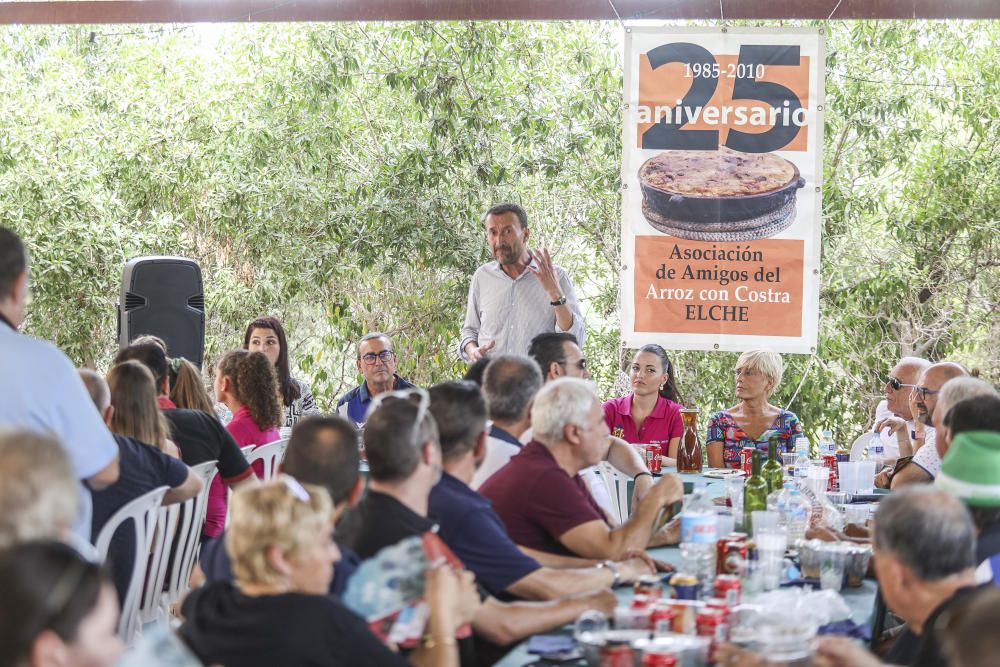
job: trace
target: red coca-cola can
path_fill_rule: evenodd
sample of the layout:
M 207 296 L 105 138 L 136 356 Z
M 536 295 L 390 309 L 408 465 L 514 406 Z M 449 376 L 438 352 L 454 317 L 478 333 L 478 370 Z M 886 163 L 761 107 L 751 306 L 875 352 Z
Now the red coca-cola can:
M 676 614 L 673 608 L 668 604 L 664 603 L 660 603 L 654 606 L 650 614 L 650 629 L 657 634 L 663 634 L 673 632 L 674 625 Z
M 724 628 L 723 632 L 725 641 L 729 642 L 729 630 L 732 611 L 731 606 L 723 599 L 713 598 L 706 601 L 705 609 L 712 609 L 720 611 L 723 616 L 723 620 Z
M 748 554 L 747 546 L 746 542 L 733 541 L 731 540 L 727 542 L 722 564 L 722 574 L 727 575 L 739 575 L 743 573 Z
M 739 604 L 741 600 L 742 586 L 740 577 L 732 574 L 722 574 L 717 577 L 714 584 L 714 590 L 716 597 L 724 601 L 730 606 Z
M 608 640 L 601 649 L 599 656 L 599 667 L 634 667 L 634 661 L 633 650 L 628 640 Z
M 727 628 L 724 612 L 718 609 L 710 608 L 706 607 L 697 614 L 696 621 L 696 634 L 710 639 L 709 653 L 708 658 L 710 663 L 715 663 L 715 655 L 719 645 L 726 642 Z
M 679 664 L 676 656 L 672 653 L 665 649 L 653 648 L 648 648 L 644 653 L 642 661 L 642 667 L 675 667 Z
M 663 586 L 661 578 L 655 575 L 643 575 L 634 583 L 634 593 L 635 597 L 642 596 L 653 599 L 657 599 L 662 596 Z
M 740 458 L 741 466 L 747 477 L 750 477 L 752 473 L 752 455 L 755 450 L 755 447 L 744 447 L 741 452 Z
M 662 471 L 661 446 L 657 444 L 650 444 L 645 446 L 645 460 L 648 470 L 652 473 L 660 474 Z

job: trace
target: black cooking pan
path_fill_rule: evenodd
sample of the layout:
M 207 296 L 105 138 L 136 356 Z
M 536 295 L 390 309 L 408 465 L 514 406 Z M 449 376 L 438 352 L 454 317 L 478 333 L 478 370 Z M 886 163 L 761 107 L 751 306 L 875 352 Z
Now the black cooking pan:
M 775 190 L 753 195 L 714 196 L 703 196 L 685 195 L 667 191 L 644 182 L 640 176 L 640 185 L 646 207 L 651 211 L 667 219 L 680 221 L 713 223 L 742 221 L 763 216 L 778 210 L 796 198 L 798 189 L 805 185 L 805 180 L 800 175 L 799 168 L 790 162 L 794 169 L 794 175 L 789 183 Z M 639 175 L 643 172 L 647 160 L 639 170 Z

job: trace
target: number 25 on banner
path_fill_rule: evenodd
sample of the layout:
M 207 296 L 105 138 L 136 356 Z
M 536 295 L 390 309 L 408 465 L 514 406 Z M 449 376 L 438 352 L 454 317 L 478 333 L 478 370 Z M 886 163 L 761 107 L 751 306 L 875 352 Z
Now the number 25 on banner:
M 783 150 L 806 150 L 805 142 L 806 110 L 808 106 L 808 58 L 801 58 L 798 45 L 740 45 L 738 58 L 728 54 L 715 55 L 703 46 L 686 42 L 675 42 L 654 47 L 642 56 L 645 61 L 640 71 L 640 98 L 637 113 L 640 126 L 639 148 L 655 150 L 716 150 L 720 144 L 741 152 L 762 153 Z M 720 131 L 725 135 L 720 142 Z

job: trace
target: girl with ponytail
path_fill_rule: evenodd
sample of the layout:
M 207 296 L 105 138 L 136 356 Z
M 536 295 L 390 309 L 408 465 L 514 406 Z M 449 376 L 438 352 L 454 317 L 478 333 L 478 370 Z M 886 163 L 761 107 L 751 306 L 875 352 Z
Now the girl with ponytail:
M 673 366 L 664 349 L 660 345 L 650 344 L 640 348 L 635 355 L 629 369 L 632 393 L 609 400 L 604 405 L 605 420 L 612 434 L 634 444 L 660 444 L 661 455 L 674 459 L 683 429 L 680 416 L 683 400 L 677 388 Z

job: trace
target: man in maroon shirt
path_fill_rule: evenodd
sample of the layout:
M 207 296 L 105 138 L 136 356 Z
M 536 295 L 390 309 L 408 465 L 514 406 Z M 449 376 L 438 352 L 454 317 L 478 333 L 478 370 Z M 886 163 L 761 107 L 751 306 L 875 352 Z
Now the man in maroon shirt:
M 604 459 L 609 446 L 608 431 L 601 404 L 591 383 L 577 378 L 561 378 L 545 385 L 535 399 L 531 414 L 535 440 L 528 444 L 478 490 L 492 502 L 494 509 L 504 523 L 511 538 L 529 552 L 617 560 L 626 551 L 677 542 L 676 526 L 672 525 L 654 534 L 654 526 L 661 508 L 682 500 L 684 487 L 677 475 L 664 475 L 643 497 L 627 522 L 618 527 L 611 527 L 578 472 Z

